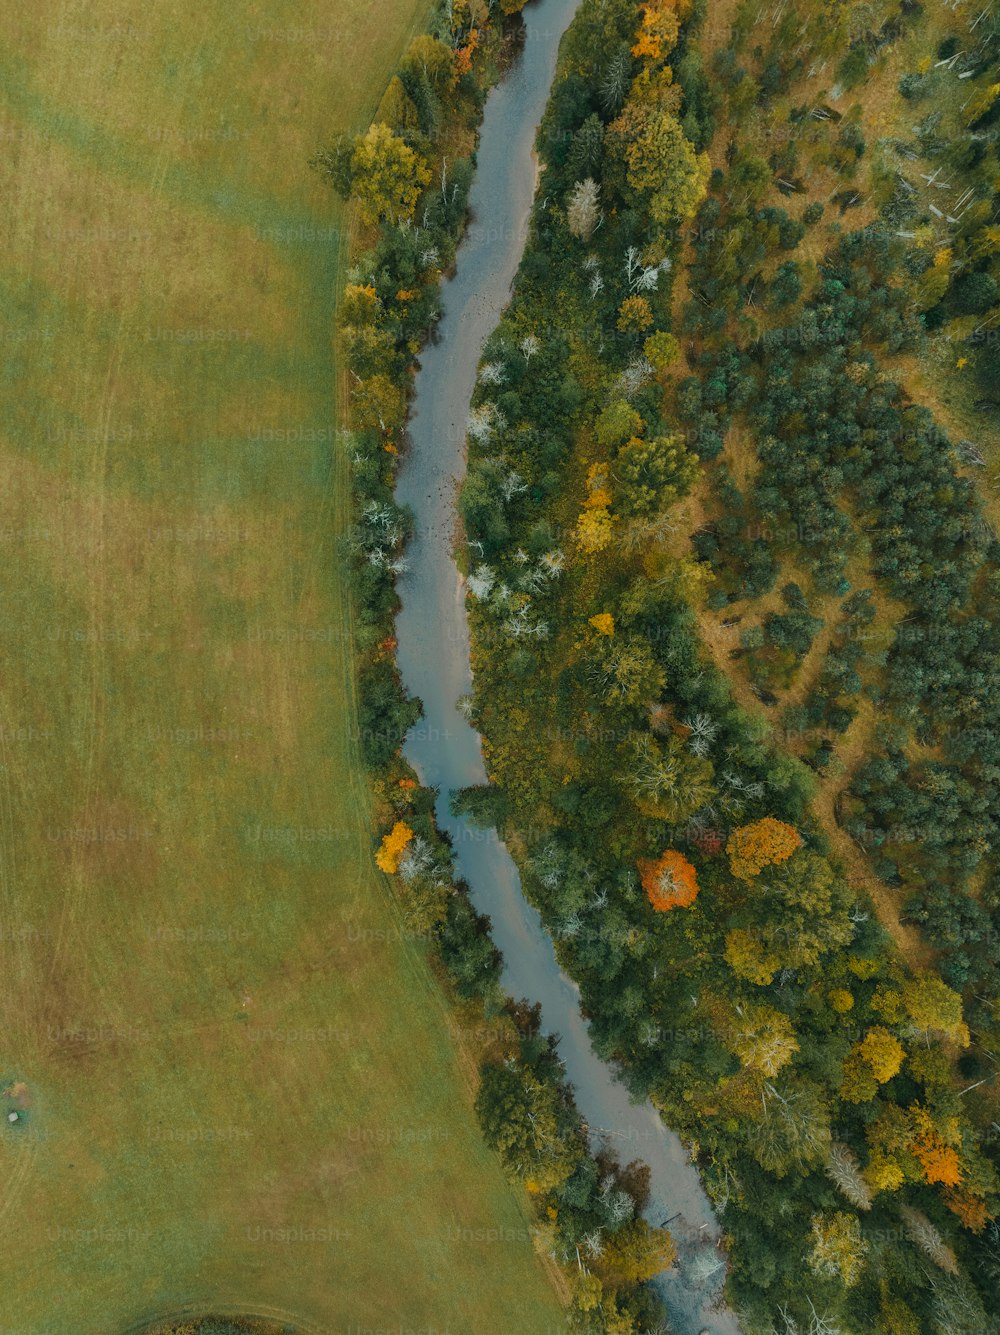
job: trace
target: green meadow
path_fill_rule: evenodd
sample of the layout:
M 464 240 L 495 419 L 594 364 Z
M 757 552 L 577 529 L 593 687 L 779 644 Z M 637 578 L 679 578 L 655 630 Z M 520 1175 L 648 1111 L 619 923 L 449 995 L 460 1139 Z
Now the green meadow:
M 402 1324 L 441 1332 L 547 1332 L 561 1326 L 561 1307 L 531 1244 L 525 1217 L 473 1123 L 469 1063 L 454 1042 L 446 1003 L 372 864 L 368 799 L 356 752 L 348 596 L 336 553 L 348 495 L 335 435 L 334 300 L 345 262 L 339 205 L 306 162 L 337 130 L 364 127 L 399 55 L 424 16 L 424 1 L 176 0 L 169 4 L 8 5 L 0 65 L 3 209 L 0 261 L 0 1109 L 0 1327 L 26 1335 L 114 1335 L 183 1313 L 246 1312 L 329 1335 Z

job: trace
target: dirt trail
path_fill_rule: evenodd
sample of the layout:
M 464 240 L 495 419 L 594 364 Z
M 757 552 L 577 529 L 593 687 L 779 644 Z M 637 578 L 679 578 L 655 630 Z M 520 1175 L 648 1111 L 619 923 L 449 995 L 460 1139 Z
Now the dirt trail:
M 838 859 L 842 862 L 847 880 L 851 887 L 870 900 L 882 925 L 891 936 L 909 968 L 918 971 L 932 966 L 933 956 L 916 929 L 901 922 L 899 898 L 871 872 L 867 856 L 840 826 L 836 816 L 836 802 L 853 778 L 854 766 L 848 766 L 836 781 L 821 781 L 811 805 Z M 732 632 L 702 614 L 699 619 L 702 638 L 719 670 L 726 675 L 735 699 L 748 714 L 766 719 L 769 729 L 773 726 L 771 720 L 762 708 L 751 687 L 741 675 L 732 671 L 728 658 L 729 649 L 733 647 Z M 863 744 L 856 747 L 860 757 L 866 749 Z
M 812 806 L 853 889 L 869 899 L 883 927 L 890 934 L 908 966 L 915 971 L 932 966 L 933 955 L 917 930 L 901 922 L 899 897 L 873 874 L 867 854 L 853 841 L 837 820 L 837 804 L 868 750 L 875 719 L 862 708 L 846 739 L 841 740 L 836 753 L 844 766 L 839 776 L 820 780 Z M 701 636 L 719 670 L 725 675 L 739 704 L 751 715 L 766 718 L 770 729 L 773 719 L 762 708 L 750 683 L 741 671 L 735 670 L 729 652 L 738 645 L 738 629 L 722 626 L 723 614 L 715 615 L 704 610 L 698 615 Z M 818 634 L 790 689 L 779 693 L 781 706 L 802 702 L 818 674 L 834 633 L 830 621 L 833 603 L 821 608 L 828 625 Z M 697 40 L 707 67 L 713 54 L 727 43 L 740 0 L 723 0 L 711 10 Z M 674 281 L 672 311 L 674 329 L 678 328 L 684 310 L 692 295 L 687 276 L 695 251 L 688 241 Z M 725 169 L 730 130 L 723 119 L 707 150 L 713 168 Z M 826 172 L 813 173 L 806 190 L 795 197 L 801 204 L 816 197 L 825 203 L 836 184 L 827 191 Z M 848 214 L 852 227 L 869 221 L 870 203 Z M 744 457 L 729 462 L 736 475 L 742 468 L 752 471 L 754 456 Z M 712 507 L 698 490 L 703 502 L 698 507 L 701 523 L 709 516 Z M 851 100 L 864 102 L 873 96 L 873 90 L 867 87 Z M 766 601 L 753 605 L 754 618 L 767 609 Z M 726 616 L 744 608 L 726 608 Z M 884 615 L 892 616 L 889 607 L 879 608 Z M 814 91 L 820 89 L 816 79 L 812 81 Z

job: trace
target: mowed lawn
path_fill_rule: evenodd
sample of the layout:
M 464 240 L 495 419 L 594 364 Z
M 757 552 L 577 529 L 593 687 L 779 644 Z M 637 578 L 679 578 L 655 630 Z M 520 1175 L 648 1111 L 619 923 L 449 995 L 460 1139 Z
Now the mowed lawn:
M 348 614 L 336 550 L 348 503 L 333 428 L 332 308 L 343 258 L 334 199 L 305 163 L 338 129 L 363 127 L 424 6 L 421 0 L 170 0 L 39 1 L 6 7 L 0 70 L 0 352 L 0 1247 L 0 1328 L 24 1335 L 109 1335 L 182 1310 L 254 1311 L 332 1335 L 400 1325 L 451 1334 L 556 1331 L 562 1315 L 517 1203 L 474 1127 L 468 1069 L 451 1040 L 449 1012 L 371 865 L 368 810 L 353 739 Z

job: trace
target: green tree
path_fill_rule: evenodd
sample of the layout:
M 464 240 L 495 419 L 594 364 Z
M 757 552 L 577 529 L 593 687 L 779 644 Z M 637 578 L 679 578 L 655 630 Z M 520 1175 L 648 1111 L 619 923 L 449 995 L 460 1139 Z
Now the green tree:
M 347 136 L 341 135 L 331 147 L 316 155 L 310 164 L 323 173 L 339 196 L 345 200 L 350 197 L 353 181 L 353 159 L 356 148 L 356 141 Z
M 427 34 L 421 34 L 413 38 L 400 64 L 404 81 L 420 76 L 425 77 L 438 94 L 449 93 L 458 81 L 454 53 L 448 46 L 436 38 Z
M 848 944 L 853 935 L 853 927 L 848 916 L 849 896 L 846 886 L 835 875 L 829 861 L 811 850 L 802 848 L 785 862 L 764 868 L 752 883 L 749 902 L 739 916 L 738 926 L 751 928 L 756 935 L 762 955 L 777 958 L 784 967 L 801 968 L 815 965 L 826 951 Z
M 781 1090 L 767 1082 L 763 1089 L 763 1113 L 751 1124 L 748 1135 L 749 1148 L 761 1166 L 781 1177 L 791 1170 L 801 1173 L 828 1159 L 831 1140 L 828 1105 L 822 1092 L 815 1084 L 802 1080 L 788 1080 Z
M 646 516 L 666 509 L 690 491 L 699 475 L 699 463 L 697 457 L 687 450 L 680 439 L 674 436 L 661 436 L 650 440 L 632 439 L 619 449 L 615 462 L 614 475 L 619 487 L 616 497 L 617 508 L 626 515 Z
M 624 639 L 597 637 L 602 641 L 597 647 L 597 655 L 590 663 L 590 676 L 599 684 L 608 703 L 629 706 L 647 706 L 660 698 L 665 682 L 665 675 L 645 640 L 635 636 Z
M 530 1179 L 543 1191 L 550 1190 L 566 1181 L 582 1155 L 580 1144 L 560 1127 L 558 1090 L 550 1083 L 541 1081 L 531 1070 L 522 1066 L 486 1064 L 482 1069 L 480 1086 L 476 1099 L 476 1110 L 487 1144 L 497 1152 L 506 1171 L 520 1180 Z
M 674 823 L 686 820 L 713 797 L 713 767 L 711 761 L 694 755 L 677 736 L 671 735 L 661 743 L 645 732 L 630 733 L 621 751 L 621 772 L 626 785 L 640 811 L 649 816 Z
M 645 425 L 639 413 L 625 400 L 620 398 L 614 400 L 601 411 L 595 425 L 595 435 L 599 444 L 605 447 L 616 446 L 628 439 L 641 433 Z
M 394 131 L 401 131 L 405 133 L 411 133 L 417 129 L 419 124 L 419 115 L 415 104 L 408 94 L 402 81 L 398 75 L 394 75 L 390 81 L 379 105 L 375 120 L 384 124 Z

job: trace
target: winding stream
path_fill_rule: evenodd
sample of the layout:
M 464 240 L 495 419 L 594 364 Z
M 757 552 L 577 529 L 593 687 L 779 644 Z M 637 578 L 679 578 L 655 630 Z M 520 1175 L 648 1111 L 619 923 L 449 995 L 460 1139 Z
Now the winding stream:
M 495 830 L 477 828 L 449 813 L 450 790 L 487 782 L 479 738 L 456 705 L 472 688 L 464 584 L 454 562 L 457 490 L 465 471 L 464 429 L 482 347 L 506 305 L 525 241 L 536 181 L 533 143 L 553 79 L 559 42 L 580 0 L 541 0 L 525 13 L 526 38 L 521 59 L 487 99 L 470 202 L 473 219 L 458 254 L 455 275 L 443 288 L 443 313 L 435 341 L 423 353 L 409 425 L 410 448 L 398 475 L 397 500 L 414 511 L 416 532 L 408 549 L 409 571 L 398 580 L 403 606 L 397 620 L 398 660 L 406 689 L 423 701 L 424 716 L 407 737 L 404 752 L 425 785 L 438 788 L 437 821 L 453 840 L 458 873 L 468 882 L 475 907 L 491 917 L 493 938 L 506 960 L 502 982 L 509 994 L 541 1003 L 544 1029 L 560 1035 L 559 1051 L 589 1127 L 606 1136 L 623 1162 L 639 1157 L 651 1168 L 651 1194 L 646 1218 L 659 1225 L 669 1218 L 681 1263 L 656 1279 L 678 1335 L 738 1335 L 738 1323 L 718 1298 L 724 1271 L 716 1247 L 720 1230 L 696 1171 L 677 1136 L 666 1128 L 650 1104 L 634 1105 L 613 1071 L 594 1054 L 580 1009 L 578 988 L 560 969 L 537 912 L 524 900 L 515 864 Z

